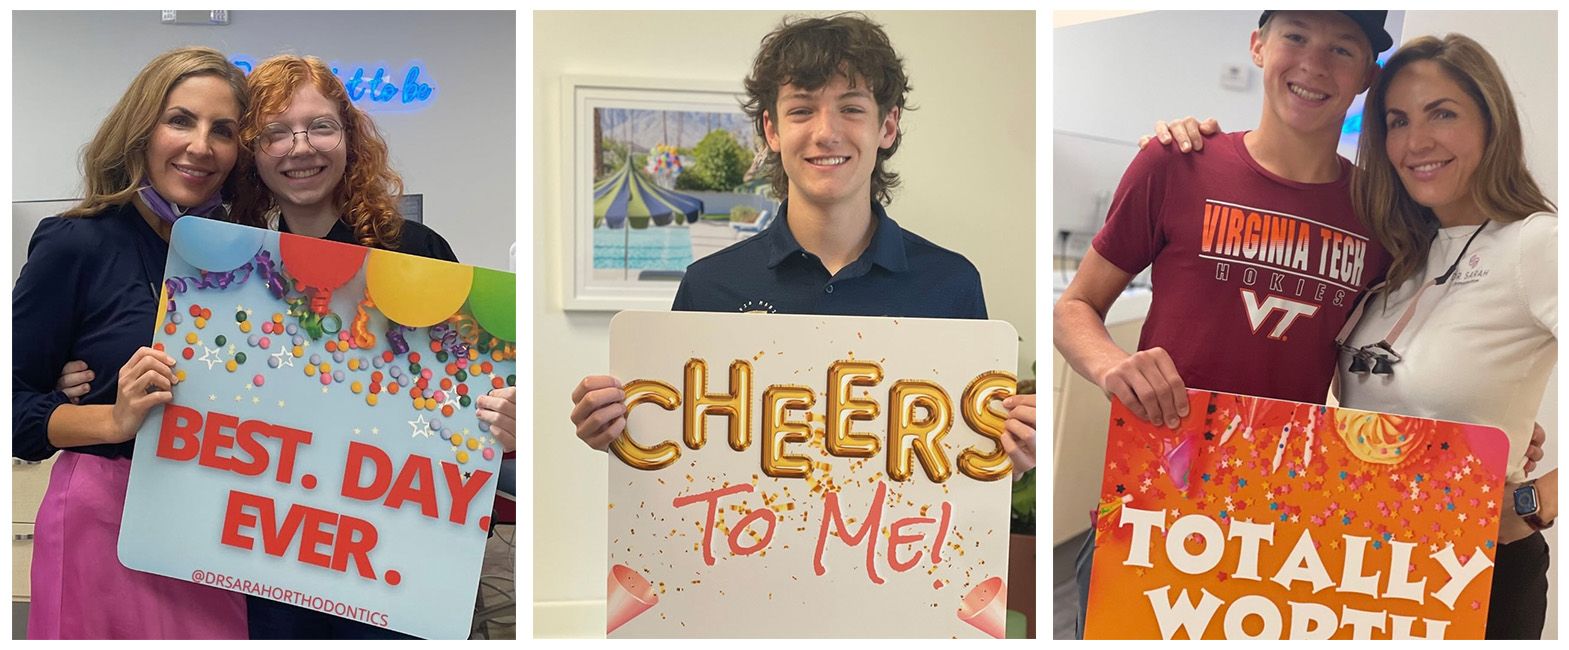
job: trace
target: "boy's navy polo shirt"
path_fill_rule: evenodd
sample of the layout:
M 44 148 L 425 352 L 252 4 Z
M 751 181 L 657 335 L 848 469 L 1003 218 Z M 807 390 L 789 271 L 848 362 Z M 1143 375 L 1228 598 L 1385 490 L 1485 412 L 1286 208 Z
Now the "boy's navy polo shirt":
M 859 258 L 831 277 L 819 258 L 801 248 L 788 227 L 787 204 L 781 204 L 779 216 L 766 231 L 694 262 L 687 269 L 672 305 L 673 311 L 760 312 L 799 314 L 986 319 L 987 315 L 978 270 L 963 256 L 938 246 L 902 228 L 876 203 L 872 204 L 876 229 L 869 245 Z

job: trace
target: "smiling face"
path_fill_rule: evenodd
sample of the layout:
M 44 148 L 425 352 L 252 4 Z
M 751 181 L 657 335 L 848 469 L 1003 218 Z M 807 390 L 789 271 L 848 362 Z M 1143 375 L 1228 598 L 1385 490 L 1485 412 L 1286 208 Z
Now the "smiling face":
M 1376 71 L 1368 38 L 1352 20 L 1338 12 L 1290 12 L 1275 13 L 1266 27 L 1253 33 L 1251 45 L 1254 64 L 1262 68 L 1265 97 L 1265 113 L 1262 119 L 1307 135 L 1338 133 L 1347 111 L 1356 96 L 1367 89 Z
M 1481 108 L 1435 61 L 1416 61 L 1400 69 L 1386 93 L 1386 152 L 1404 187 L 1415 201 L 1431 209 L 1444 225 L 1455 225 L 1478 211 L 1471 195 L 1471 180 L 1485 152 L 1488 124 Z
M 331 206 L 336 188 L 344 176 L 347 164 L 347 134 L 341 132 L 343 118 L 336 104 L 325 97 L 312 85 L 306 83 L 294 93 L 286 109 L 280 114 L 263 116 L 260 122 L 266 125 L 278 124 L 290 132 L 308 132 L 294 135 L 291 148 L 282 157 L 271 155 L 264 150 L 267 129 L 263 129 L 263 140 L 257 143 L 254 157 L 258 173 L 279 207 L 285 210 L 318 210 Z M 316 136 L 307 133 L 322 130 L 328 120 L 340 127 L 339 143 L 327 152 L 319 151 L 309 144 Z
M 869 206 L 871 199 L 871 177 L 876 166 L 878 150 L 892 145 L 898 133 L 898 109 L 880 118 L 875 99 L 865 83 L 852 84 L 844 75 L 834 75 L 825 86 L 816 90 L 806 90 L 790 84 L 781 86 L 776 109 L 764 115 L 764 131 L 770 149 L 778 153 L 789 184 L 789 199 L 794 204 L 810 203 L 824 209 L 841 206 Z
M 198 205 L 218 193 L 236 161 L 238 153 L 238 124 L 240 109 L 231 86 L 218 76 L 203 75 L 188 78 L 175 85 L 166 98 L 146 151 L 149 182 L 164 199 L 184 207 Z

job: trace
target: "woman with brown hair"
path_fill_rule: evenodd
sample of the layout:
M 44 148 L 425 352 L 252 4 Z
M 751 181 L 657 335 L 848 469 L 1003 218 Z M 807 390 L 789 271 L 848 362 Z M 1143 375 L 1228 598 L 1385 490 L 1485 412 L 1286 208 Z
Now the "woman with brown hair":
M 1427 36 L 1407 42 L 1392 56 L 1368 94 L 1354 192 L 1361 213 L 1393 258 L 1386 282 L 1361 304 L 1337 339 L 1344 351 L 1339 363 L 1340 402 L 1349 407 L 1484 424 L 1501 428 L 1509 436 L 1510 458 L 1500 519 L 1487 629 L 1488 639 L 1539 639 L 1546 614 L 1548 550 L 1540 531 L 1551 526 L 1556 515 L 1556 469 L 1530 482 L 1523 467 L 1535 417 L 1556 362 L 1557 222 L 1554 204 L 1545 197 L 1526 166 L 1520 124 L 1512 94 L 1497 63 L 1476 41 L 1456 33 L 1440 38 Z
M 246 638 L 244 600 L 237 594 L 120 566 L 116 548 L 135 436 L 150 408 L 170 401 L 174 360 L 162 351 L 145 346 L 156 310 L 173 221 L 186 215 L 222 217 L 222 193 L 232 187 L 231 172 L 239 160 L 239 121 L 248 103 L 244 77 L 220 52 L 207 48 L 182 48 L 159 55 L 143 68 L 104 121 L 83 154 L 85 197 L 75 208 L 41 222 L 30 241 L 28 257 L 13 291 L 13 332 L 29 334 L 26 344 L 13 349 L 13 456 L 38 461 L 59 453 L 36 521 L 28 630 L 29 638 Z M 55 387 L 58 369 L 72 356 L 84 362 L 83 379 L 101 372 L 111 380 L 69 394 Z

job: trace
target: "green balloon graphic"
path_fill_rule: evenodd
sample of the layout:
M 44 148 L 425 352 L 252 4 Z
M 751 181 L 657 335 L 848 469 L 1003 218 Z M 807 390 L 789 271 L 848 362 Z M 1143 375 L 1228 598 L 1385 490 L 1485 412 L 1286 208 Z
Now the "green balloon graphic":
M 474 266 L 473 282 L 469 298 L 469 306 L 476 320 L 487 332 L 502 340 L 514 342 L 516 337 L 515 331 L 516 317 L 515 307 L 516 293 L 516 278 L 514 274 Z

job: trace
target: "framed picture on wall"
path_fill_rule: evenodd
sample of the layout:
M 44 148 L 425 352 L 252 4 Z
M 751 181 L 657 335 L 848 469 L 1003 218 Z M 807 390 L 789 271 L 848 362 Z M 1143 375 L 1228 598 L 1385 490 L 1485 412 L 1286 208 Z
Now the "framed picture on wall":
M 770 197 L 768 179 L 757 171 L 765 148 L 740 106 L 741 91 L 734 83 L 567 76 L 563 77 L 563 150 L 571 168 L 562 180 L 570 254 L 565 256 L 564 293 L 566 310 L 668 309 L 687 264 L 763 231 L 777 214 L 778 203 Z

